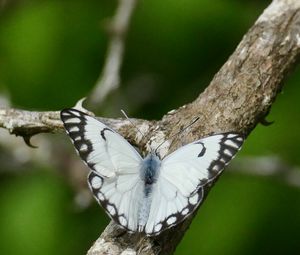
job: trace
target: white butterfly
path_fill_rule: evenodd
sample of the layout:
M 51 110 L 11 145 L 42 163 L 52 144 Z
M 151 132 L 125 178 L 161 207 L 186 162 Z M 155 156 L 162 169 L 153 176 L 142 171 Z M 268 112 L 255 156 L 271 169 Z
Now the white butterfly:
M 226 133 L 209 136 L 184 146 L 162 159 L 153 153 L 144 158 L 121 136 L 113 130 L 94 118 L 74 109 L 66 109 L 61 112 L 61 118 L 64 123 L 64 127 L 71 138 L 80 156 L 92 171 L 88 177 L 89 186 L 97 200 L 107 213 L 116 223 L 130 232 L 142 232 L 150 236 L 159 234 L 163 231 L 181 222 L 194 211 L 201 202 L 204 195 L 203 187 L 218 176 L 240 148 L 243 142 L 243 137 L 236 133 Z

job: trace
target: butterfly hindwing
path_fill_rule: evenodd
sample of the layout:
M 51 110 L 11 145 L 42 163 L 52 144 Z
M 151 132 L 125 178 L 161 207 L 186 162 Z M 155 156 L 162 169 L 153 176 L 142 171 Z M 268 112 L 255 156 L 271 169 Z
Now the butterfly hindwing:
M 141 201 L 143 192 L 143 184 L 140 180 L 138 176 L 123 175 L 121 176 L 110 178 L 100 176 L 97 172 L 91 171 L 88 177 L 89 186 L 94 196 L 98 202 L 104 209 L 109 216 L 118 224 L 125 229 L 130 232 L 135 232 L 138 227 L 138 216 L 139 202 Z
M 243 142 L 243 137 L 235 133 L 225 133 L 207 137 L 184 146 L 169 155 L 162 161 L 159 177 L 153 191 L 152 203 L 148 221 L 145 230 L 147 234 L 157 234 L 166 229 L 181 222 L 189 215 L 194 212 L 203 199 L 204 193 L 203 187 L 218 176 L 229 162 L 233 158 L 240 148 Z

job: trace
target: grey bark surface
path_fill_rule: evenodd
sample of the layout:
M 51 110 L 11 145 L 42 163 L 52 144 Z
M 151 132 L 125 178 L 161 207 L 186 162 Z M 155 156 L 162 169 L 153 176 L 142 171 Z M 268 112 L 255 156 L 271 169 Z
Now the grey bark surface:
M 167 142 L 160 148 L 159 152 L 162 157 L 178 148 L 182 145 L 213 133 L 232 131 L 240 132 L 247 136 L 257 124 L 263 121 L 276 97 L 281 90 L 283 81 L 294 66 L 299 57 L 300 49 L 300 0 L 274 0 L 243 38 L 232 55 L 215 76 L 206 90 L 192 102 L 168 113 L 159 121 L 133 120 L 146 135 L 145 139 L 135 131 L 127 120 L 100 119 L 123 135 L 143 152 L 148 152 L 150 147 L 155 147 L 160 143 L 170 137 L 183 127 L 187 126 L 196 116 L 200 120 L 183 132 L 173 140 Z M 137 234 L 127 234 L 113 222 L 109 224 L 95 243 L 88 252 L 89 255 L 116 254 L 143 254 L 147 255 L 162 254 L 172 254 L 181 240 L 195 215 L 193 215 L 181 224 L 165 232 L 157 237 L 150 238 Z M 60 121 L 58 112 L 32 112 L 10 109 L 0 109 L 0 127 L 4 127 L 14 134 L 29 137 L 40 132 L 56 132 L 63 129 Z M 207 195 L 211 187 L 207 186 L 205 191 Z

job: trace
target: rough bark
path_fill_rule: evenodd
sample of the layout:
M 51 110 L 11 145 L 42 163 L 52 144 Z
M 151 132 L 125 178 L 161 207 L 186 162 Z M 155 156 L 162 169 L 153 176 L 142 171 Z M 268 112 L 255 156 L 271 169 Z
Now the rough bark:
M 192 102 L 168 113 L 159 121 L 152 122 L 140 120 L 135 120 L 140 129 L 146 134 L 146 139 L 139 135 L 126 120 L 103 120 L 127 138 L 143 152 L 149 151 L 150 146 L 155 147 L 162 141 L 167 140 L 181 128 L 186 126 L 196 117 L 201 118 L 195 124 L 183 132 L 173 140 L 167 142 L 158 150 L 162 157 L 184 144 L 213 133 L 232 131 L 238 131 L 247 136 L 256 125 L 264 119 L 282 86 L 283 80 L 295 65 L 300 53 L 300 0 L 274 0 L 244 37 L 234 52 L 213 79 L 207 89 Z M 183 223 L 165 232 L 158 237 L 150 238 L 144 236 L 128 234 L 121 230 L 112 221 L 107 227 L 89 251 L 88 255 L 113 254 L 172 254 L 192 221 L 193 215 Z M 19 135 L 31 135 L 40 132 L 54 132 L 62 128 L 57 112 L 51 113 L 30 113 L 2 109 L 0 113 L 0 126 L 7 128 L 13 133 Z M 206 195 L 207 195 L 211 187 L 206 187 Z M 11 119 L 12 114 L 18 114 Z M 23 116 L 30 116 L 29 120 Z

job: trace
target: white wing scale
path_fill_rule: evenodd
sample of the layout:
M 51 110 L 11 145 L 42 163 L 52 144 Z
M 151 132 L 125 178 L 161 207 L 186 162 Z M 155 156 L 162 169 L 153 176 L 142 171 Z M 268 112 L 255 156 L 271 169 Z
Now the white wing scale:
M 156 182 L 152 184 L 150 194 L 145 196 L 145 184 L 142 178 L 143 160 L 134 148 L 120 135 L 97 120 L 75 109 L 67 109 L 60 112 L 65 127 L 81 157 L 92 170 L 88 178 L 89 185 L 96 199 L 115 222 L 131 232 L 144 232 L 148 235 L 158 235 L 163 231 L 181 222 L 187 217 L 192 214 L 202 201 L 204 194 L 204 187 L 218 177 L 225 167 L 238 151 L 243 143 L 243 137 L 236 133 L 224 133 L 207 137 L 184 146 L 169 155 L 160 162 Z

